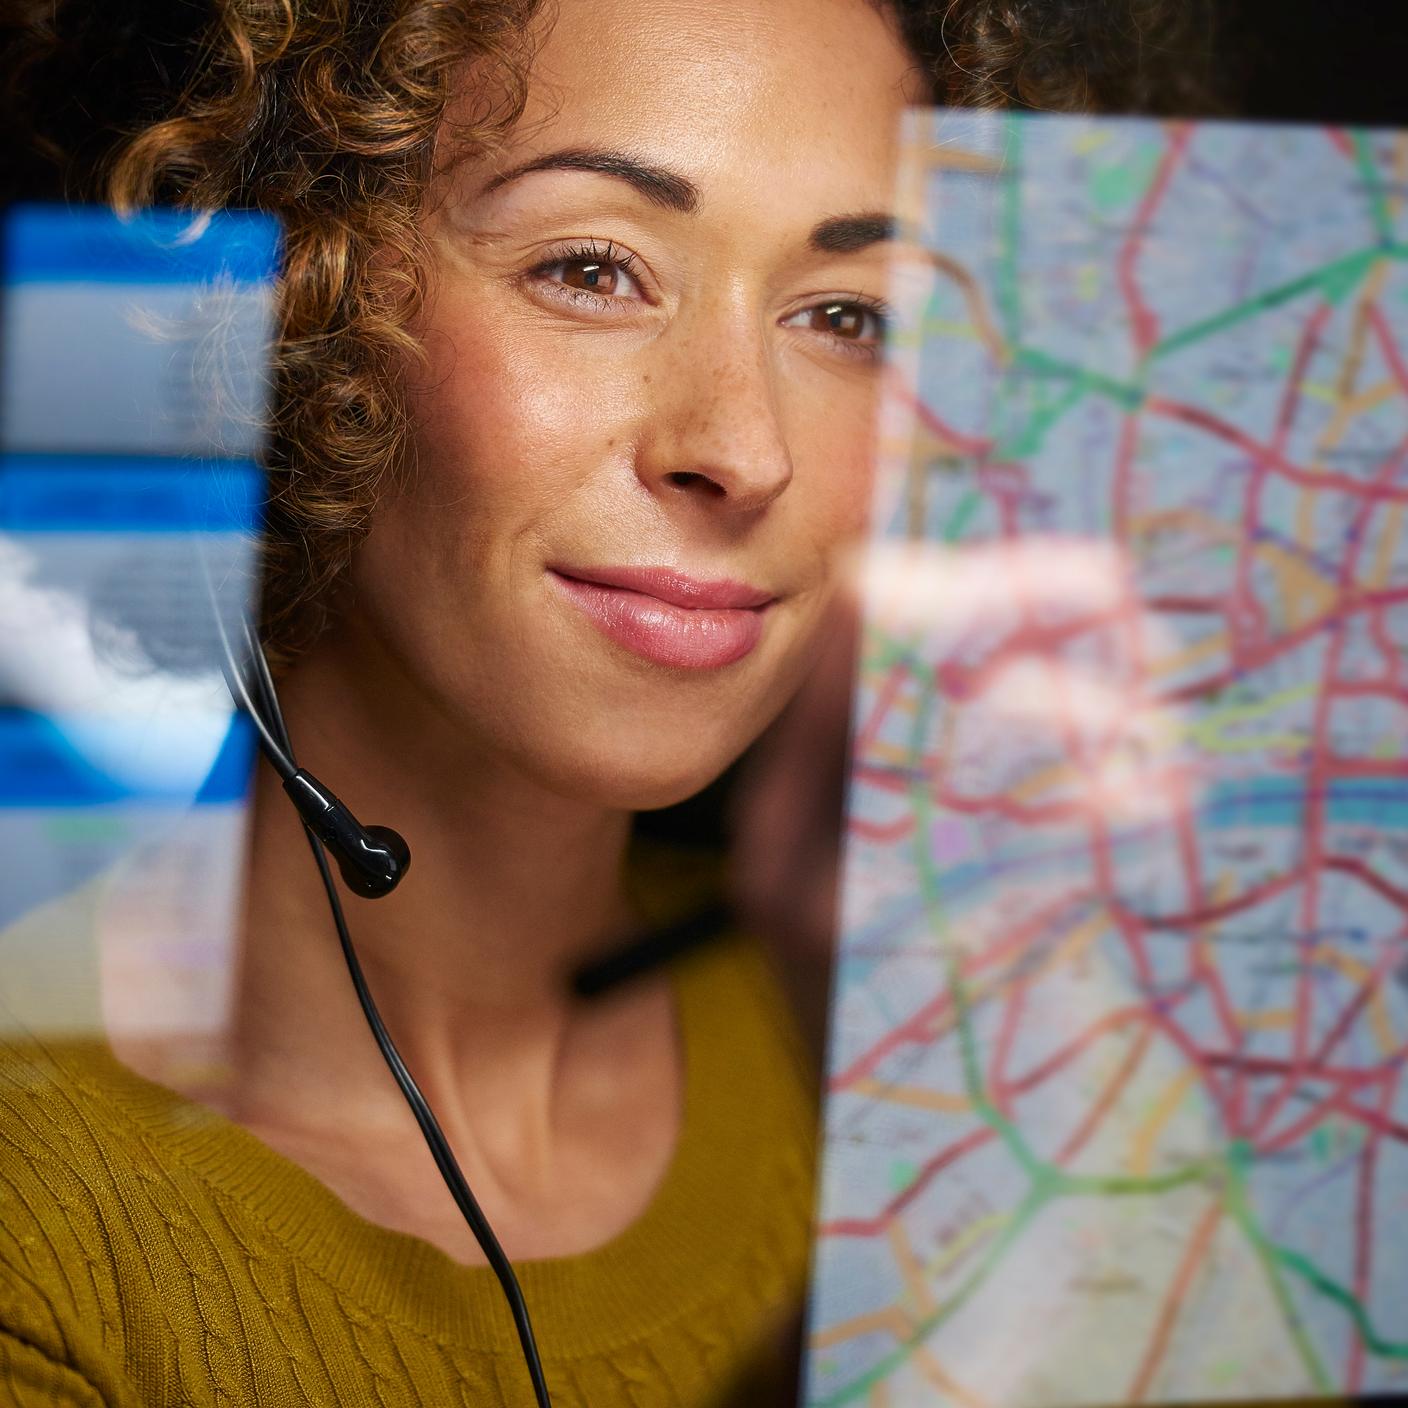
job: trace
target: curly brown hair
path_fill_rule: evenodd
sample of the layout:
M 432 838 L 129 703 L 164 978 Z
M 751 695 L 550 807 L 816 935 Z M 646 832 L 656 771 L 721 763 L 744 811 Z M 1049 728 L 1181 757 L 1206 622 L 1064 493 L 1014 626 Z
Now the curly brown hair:
M 387 478 L 404 467 L 409 423 L 402 380 L 426 277 L 418 220 L 436 162 L 486 152 L 521 112 L 537 0 L 155 0 L 110 7 L 74 0 L 3 0 L 0 49 L 6 59 L 8 131 L 29 133 L 7 153 L 9 186 L 23 193 L 105 200 L 124 207 L 164 201 L 200 208 L 258 207 L 281 217 L 286 239 L 269 463 L 271 492 L 265 566 L 264 633 L 276 658 L 287 662 L 316 638 Z M 894 15 L 943 103 L 1067 110 L 1195 112 L 1208 108 L 1205 0 L 871 0 Z M 446 104 L 476 74 L 479 109 L 457 125 L 446 153 Z

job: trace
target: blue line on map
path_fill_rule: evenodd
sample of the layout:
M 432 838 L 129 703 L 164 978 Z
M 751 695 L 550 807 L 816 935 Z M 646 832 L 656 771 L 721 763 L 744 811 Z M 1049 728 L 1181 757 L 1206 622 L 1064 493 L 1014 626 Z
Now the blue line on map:
M 1310 792 L 1300 780 L 1290 778 L 1263 778 L 1216 785 L 1198 812 L 1199 824 L 1214 829 L 1250 826 L 1296 827 L 1302 824 Z M 1408 828 L 1408 785 L 1397 779 L 1362 779 L 1332 784 L 1325 792 L 1325 817 L 1330 824 Z

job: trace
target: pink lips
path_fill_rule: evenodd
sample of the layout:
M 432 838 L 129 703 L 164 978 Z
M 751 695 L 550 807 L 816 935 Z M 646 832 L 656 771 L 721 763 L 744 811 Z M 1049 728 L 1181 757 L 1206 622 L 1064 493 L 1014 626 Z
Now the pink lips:
M 550 568 L 549 575 L 559 590 L 611 640 L 645 659 L 661 665 L 689 669 L 719 668 L 741 659 L 754 649 L 761 637 L 765 609 L 775 598 L 769 593 L 727 580 L 702 581 L 663 567 L 578 568 Z

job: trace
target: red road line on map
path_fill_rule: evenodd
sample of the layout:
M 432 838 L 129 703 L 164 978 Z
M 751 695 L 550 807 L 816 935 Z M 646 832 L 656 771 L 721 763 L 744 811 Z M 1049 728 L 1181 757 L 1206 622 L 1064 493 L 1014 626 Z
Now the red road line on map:
M 917 823 L 913 813 L 905 813 L 891 822 L 879 823 L 864 818 L 853 816 L 849 819 L 848 826 L 849 831 L 858 837 L 877 844 L 892 844 L 903 839 L 914 831 Z
M 1368 1110 L 1347 1100 L 1342 1108 L 1342 1112 L 1374 1129 L 1397 1142 L 1408 1144 L 1408 1123 L 1398 1122 L 1381 1116 L 1377 1110 Z
M 992 677 L 1012 659 L 1030 655 L 1049 656 L 1088 633 L 1122 623 L 1125 614 L 1117 607 L 1109 611 L 1079 617 L 1059 625 L 1020 625 L 991 647 L 982 658 L 970 665 L 961 665 L 950 658 L 936 665 L 933 677 L 937 688 L 952 699 L 965 700 L 974 697 L 988 687 Z
M 1105 1014 L 1050 1055 L 1014 1080 L 1006 1081 L 1009 1094 L 1024 1095 L 1039 1086 L 1091 1047 L 1091 1043 L 1133 1022 L 1156 1022 L 1156 1010 L 1147 1002 L 1138 1002 Z M 1171 1010 L 1189 995 L 1185 992 L 1172 995 L 1163 1005 Z
M 1116 446 L 1116 454 L 1111 493 L 1113 537 L 1122 544 L 1128 541 L 1128 524 L 1130 493 L 1130 484 L 1138 441 L 1138 414 L 1127 413 L 1122 418 L 1120 431 Z
M 1120 906 L 1116 898 L 1117 888 L 1114 883 L 1114 866 L 1109 833 L 1101 817 L 1097 815 L 1092 817 L 1088 828 L 1097 889 L 1104 900 L 1134 964 L 1136 975 L 1145 989 L 1154 987 L 1154 974 L 1145 945 L 1146 927 L 1142 919 Z
M 1294 869 L 1250 887 L 1231 899 L 1192 910 L 1158 915 L 1141 915 L 1125 910 L 1121 902 L 1116 902 L 1122 912 L 1127 913 L 1132 920 L 1150 928 L 1182 929 L 1210 924 L 1247 910 L 1292 888 L 1304 878 L 1304 865 L 1299 865 Z
M 1344 1080 L 1334 1092 L 1318 1102 L 1313 1108 L 1272 1137 L 1256 1139 L 1255 1146 L 1259 1154 L 1274 1153 L 1295 1145 L 1332 1115 L 1343 1115 L 1379 1133 L 1408 1143 L 1408 1126 L 1397 1124 L 1380 1111 L 1355 1104 L 1350 1097 L 1354 1085 Z M 1389 1078 L 1393 1071 L 1380 1070 L 1374 1079 L 1359 1081 L 1357 1085 L 1378 1084 Z
M 1059 1167 L 1065 1166 L 1091 1138 L 1108 1115 L 1119 1095 L 1131 1078 L 1147 1052 L 1153 1036 L 1153 1028 L 1146 1026 L 1133 1041 L 1120 1064 L 1102 1090 L 1086 1116 L 1052 1158 L 1052 1163 Z
M 1225 669 L 1194 682 L 1155 696 L 1154 702 L 1163 704 L 1187 702 L 1226 687 L 1248 674 L 1267 665 L 1300 646 L 1333 623 L 1345 620 L 1361 612 L 1408 602 L 1408 588 L 1397 588 L 1385 591 L 1352 595 L 1333 612 L 1308 622 L 1298 628 L 1262 645 L 1258 650 Z
M 1386 978 L 1403 961 L 1404 953 L 1401 946 L 1408 935 L 1408 929 L 1400 929 L 1387 943 L 1383 954 L 1363 981 L 1322 1040 L 1311 1059 L 1313 1065 L 1322 1066 Z
M 1331 1082 L 1346 1090 L 1354 1090 L 1366 1085 L 1374 1084 L 1384 1078 L 1386 1072 L 1408 1061 L 1408 1047 L 1404 1047 L 1370 1067 L 1327 1067 L 1307 1071 L 1305 1080 Z M 1203 1058 L 1212 1068 L 1240 1068 L 1250 1075 L 1271 1078 L 1284 1076 L 1292 1067 L 1288 1058 L 1256 1056 L 1239 1052 L 1207 1051 Z
M 1294 1142 L 1346 1099 L 1351 1088 L 1383 1078 L 1380 1070 L 1365 1070 L 1363 1079 L 1353 1081 L 1345 1076 L 1328 1077 L 1326 1064 L 1335 1047 L 1343 1038 L 1375 992 L 1402 958 L 1399 947 L 1408 931 L 1401 928 L 1389 942 L 1375 967 L 1342 1010 L 1314 1052 L 1308 1058 L 1300 1054 L 1285 1065 L 1280 1097 L 1268 1100 L 1268 1108 L 1258 1120 L 1251 1136 L 1260 1149 L 1277 1149 Z M 1257 1140 L 1256 1136 L 1268 1127 L 1290 1093 L 1310 1080 L 1336 1078 L 1338 1088 L 1307 1115 L 1271 1139 Z M 1303 964 L 1302 974 L 1308 973 L 1309 964 Z
M 1184 791 L 1179 797 L 1175 810 L 1178 849 L 1194 911 L 1201 912 L 1207 908 L 1206 892 L 1192 819 L 1192 809 Z M 1242 1038 L 1242 1032 L 1229 996 L 1216 965 L 1209 962 L 1196 941 L 1189 948 L 1190 976 L 1195 977 L 1207 988 L 1220 1024 L 1227 1039 L 1234 1042 Z M 1232 1109 L 1239 1112 L 1240 1091 L 1234 1089 Z
M 1310 1110 L 1273 1136 L 1256 1136 L 1252 1142 L 1258 1155 L 1274 1154 L 1297 1144 L 1333 1114 L 1342 1113 L 1347 1097 L 1347 1091 L 1341 1085 L 1313 1106 Z M 1314 1074 L 1305 1069 L 1303 1062 L 1289 1061 L 1283 1083 L 1302 1083 Z
M 1134 1022 L 1146 1022 L 1152 1018 L 1148 1004 L 1132 1004 L 1104 1014 L 1067 1043 L 1022 1075 L 1004 1083 L 1004 1091 L 1012 1095 L 1022 1095 L 1035 1088 L 1090 1047 L 1099 1037 Z
M 893 1051 L 904 1045 L 933 1039 L 933 1025 L 941 1017 L 947 1016 L 952 1006 L 951 994 L 945 991 L 918 1009 L 859 1056 L 847 1067 L 833 1075 L 828 1083 L 828 1089 L 839 1090 L 873 1074 L 880 1062 Z M 1024 948 L 1075 903 L 1080 903 L 1084 897 L 1079 891 L 1075 896 L 1065 896 L 1038 910 L 1005 936 L 982 951 L 965 957 L 961 966 L 964 977 L 971 977 L 1011 950 Z
M 1006 1068 L 1015 1039 L 1017 1027 L 1025 1001 L 1028 985 L 1027 980 L 1019 980 L 1013 984 L 1004 1002 L 1001 1021 L 988 1066 L 986 1085 L 989 1098 L 1003 1116 L 1012 1119 L 1012 1111 L 1006 1083 Z
M 1299 486 L 1318 492 L 1333 490 L 1349 496 L 1374 502 L 1408 502 L 1408 487 L 1398 488 L 1380 484 L 1370 485 L 1359 479 L 1334 471 L 1310 471 L 1294 463 L 1271 447 L 1258 441 L 1230 423 L 1201 408 L 1159 397 L 1149 397 L 1144 408 L 1151 413 L 1164 415 L 1205 430 L 1246 453 L 1255 463 L 1264 466 Z
M 1408 367 L 1385 319 L 1376 302 L 1367 305 L 1367 319 L 1391 373 L 1403 394 L 1408 395 Z
M 885 823 L 854 815 L 848 816 L 847 827 L 850 834 L 877 844 L 893 844 L 912 834 L 917 826 L 917 817 L 912 809 Z M 903 773 L 859 763 L 854 766 L 855 779 L 874 789 L 899 794 L 907 793 L 916 780 L 925 780 L 920 773 Z
M 1159 322 L 1144 300 L 1137 282 L 1136 265 L 1142 252 L 1149 225 L 1166 194 L 1173 175 L 1193 135 L 1192 125 L 1179 124 L 1170 133 L 1166 149 L 1133 217 L 1129 233 L 1117 255 L 1117 278 L 1131 321 L 1136 354 L 1141 360 L 1159 340 Z
M 961 815 L 993 815 L 1020 824 L 1038 824 L 1067 820 L 1084 815 L 1089 809 L 1089 804 L 1081 802 L 1054 802 L 1039 804 L 1027 804 L 1014 802 L 1001 793 L 966 795 L 955 793 L 936 787 L 933 792 L 934 799 L 942 806 Z
M 1303 853 L 1307 879 L 1301 897 L 1299 928 L 1302 934 L 1314 933 L 1319 923 L 1321 865 L 1325 862 L 1325 830 L 1327 822 L 1328 779 L 1326 772 L 1329 751 L 1328 732 L 1333 696 L 1326 686 L 1339 676 L 1347 635 L 1342 618 L 1327 647 L 1311 728 L 1310 747 L 1311 763 L 1305 788 L 1306 810 Z M 1310 964 L 1302 959 L 1296 976 L 1292 1038 L 1293 1066 L 1278 1090 L 1266 1100 L 1249 1133 L 1253 1141 L 1270 1126 L 1302 1081 L 1315 997 Z M 1342 593 L 1355 581 L 1374 507 L 1372 498 L 1359 503 L 1349 533 L 1349 547 L 1341 562 L 1337 583 Z M 1391 457 L 1382 465 L 1370 487 L 1376 491 L 1385 487 L 1408 456 L 1408 438 L 1404 439 Z
M 1101 814 L 1090 813 L 1087 827 L 1094 866 L 1095 888 L 1101 896 L 1131 959 L 1137 979 L 1146 990 L 1154 987 L 1154 975 L 1145 944 L 1145 930 L 1138 920 L 1115 907 L 1114 868 L 1110 834 Z M 1228 1118 L 1224 1096 L 1191 1039 L 1156 1003 L 1148 1008 L 1149 1018 L 1184 1054 L 1197 1069 L 1210 1097 L 1222 1112 L 1224 1120 Z M 1080 733 L 1058 676 L 1056 684 L 1067 753 L 1073 760 L 1086 761 Z
M 1005 936 L 995 940 L 980 951 L 965 958 L 963 965 L 963 975 L 970 977 L 1008 956 L 1011 952 L 1025 948 L 1064 915 L 1095 898 L 1094 890 L 1079 889 L 1045 905 L 1026 918 Z
M 1185 1301 L 1193 1279 L 1205 1259 L 1223 1212 L 1222 1204 L 1216 1201 L 1205 1213 L 1195 1228 L 1161 1306 L 1156 1324 L 1145 1353 L 1126 1396 L 1131 1403 L 1142 1402 L 1167 1348 L 1178 1313 Z
M 1207 991 L 1226 1040 L 1235 1044 L 1245 1039 L 1217 966 L 1209 962 L 1197 931 L 1207 926 L 1208 920 L 1194 925 L 1188 948 L 1188 977 Z M 1174 812 L 1176 819 L 1176 839 L 1185 885 L 1193 913 L 1206 913 L 1208 903 L 1192 820 L 1192 810 L 1186 790 L 1179 788 Z M 1226 1108 L 1227 1117 L 1234 1127 L 1241 1123 L 1242 1081 L 1234 1077 L 1229 1084 Z M 1210 1071 L 1205 1076 L 1211 1081 Z
M 1388 633 L 1383 610 L 1377 609 L 1371 613 L 1369 624 L 1370 633 L 1384 661 L 1389 681 L 1396 688 L 1401 688 L 1403 659 L 1401 653 Z
M 1156 987 L 1145 943 L 1146 927 L 1139 918 L 1119 905 L 1113 880 L 1113 861 L 1108 833 L 1101 818 L 1095 817 L 1090 827 L 1092 847 L 1097 885 L 1123 939 L 1139 984 L 1147 991 Z M 1177 1022 L 1156 1004 L 1149 1009 L 1152 1019 L 1195 1069 L 1209 1098 L 1213 1101 L 1225 1126 L 1235 1133 L 1239 1126 L 1226 1092 L 1221 1089 L 1202 1051 Z
M 821 1224 L 817 1232 L 822 1236 L 847 1236 L 870 1237 L 884 1232 L 891 1221 L 911 1202 L 919 1196 L 936 1175 L 975 1149 L 998 1138 L 996 1131 L 989 1126 L 982 1126 L 945 1148 L 924 1163 L 914 1180 L 872 1218 L 845 1218 Z
M 950 994 L 945 991 L 919 1008 L 901 1023 L 894 1027 L 849 1066 L 831 1077 L 827 1087 L 832 1091 L 838 1091 L 870 1075 L 885 1057 L 902 1046 L 932 1039 L 932 1026 L 939 1017 L 945 1015 L 952 1004 Z
M 1328 856 L 1323 861 L 1324 868 L 1351 875 L 1403 911 L 1408 912 L 1408 891 L 1393 884 L 1367 864 L 1356 857 Z
M 1402 686 L 1390 678 L 1376 677 L 1368 679 L 1335 682 L 1329 686 L 1329 691 L 1338 697 L 1386 697 L 1404 703 Z M 1337 761 L 1344 763 L 1352 760 L 1341 758 L 1336 755 Z
M 1014 802 L 1005 793 L 961 794 L 933 785 L 931 793 L 933 800 L 951 812 L 965 816 L 997 816 L 1021 825 L 1036 825 L 1079 818 L 1089 814 L 1091 803 L 1083 800 L 1031 804 Z M 937 760 L 926 755 L 920 760 L 925 766 L 907 774 L 863 764 L 855 766 L 856 776 L 874 788 L 894 793 L 907 792 L 917 778 L 931 782 L 937 769 Z M 908 815 L 889 823 L 868 822 L 858 818 L 852 820 L 853 829 L 869 839 L 896 840 L 910 833 L 915 825 L 913 815 Z M 1149 788 L 1163 785 L 1171 791 L 1181 790 L 1172 785 L 1182 781 L 1182 774 L 1171 772 L 1146 779 Z
M 1326 777 L 1330 780 L 1361 778 L 1408 778 L 1408 759 L 1403 760 L 1348 758 L 1331 753 L 1326 768 Z M 1332 692 L 1338 695 L 1346 691 L 1337 689 Z M 1366 691 L 1380 695 L 1382 690 Z
M 1243 531 L 1239 534 L 1232 590 L 1226 619 L 1233 659 L 1239 661 L 1249 645 L 1263 641 L 1267 634 L 1266 614 L 1252 584 L 1251 573 L 1255 539 L 1254 528 L 1261 520 L 1261 496 L 1270 466 L 1260 457 L 1254 459 L 1244 490 L 1242 510 Z
M 1312 720 L 1310 745 L 1311 763 L 1304 792 L 1306 802 L 1303 849 L 1306 878 L 1301 894 L 1299 928 L 1302 935 L 1315 932 L 1319 922 L 1320 888 L 1320 866 L 1324 853 L 1324 837 L 1327 815 L 1327 780 L 1324 774 L 1325 753 L 1328 747 L 1328 726 L 1332 697 L 1323 685 L 1337 674 L 1342 656 L 1346 632 L 1342 629 L 1334 631 L 1327 650 L 1325 666 Z M 1299 1082 L 1298 1068 L 1303 1068 L 1306 1060 L 1314 994 L 1310 964 L 1302 958 L 1296 973 L 1291 1044 L 1293 1065 L 1279 1092 L 1266 1101 L 1252 1128 L 1252 1137 L 1269 1127 L 1277 1112 L 1290 1097 Z M 1352 554 L 1347 557 L 1346 567 L 1352 559 Z
M 902 386 L 898 391 L 901 398 L 915 414 L 923 425 L 938 437 L 948 441 L 960 452 L 985 459 L 994 447 L 993 439 L 972 436 L 958 430 L 945 421 L 936 413 L 931 405 L 912 388 Z
M 1148 611 L 1176 614 L 1225 614 L 1226 604 L 1225 599 L 1200 597 L 1181 595 L 1164 595 L 1145 598 L 1144 605 Z
M 916 780 L 927 780 L 927 774 L 923 769 L 917 768 L 900 770 L 884 764 L 859 763 L 856 772 L 862 775 L 868 786 L 894 793 L 906 793 Z
M 891 667 L 878 691 L 869 716 L 857 733 L 853 751 L 858 756 L 863 756 L 870 747 L 894 704 L 897 695 L 909 672 L 904 661 L 897 661 Z
M 1271 448 L 1277 456 L 1284 455 L 1286 441 L 1292 428 L 1300 400 L 1309 363 L 1317 348 L 1324 325 L 1333 309 L 1333 304 L 1322 302 L 1314 310 L 1308 319 L 1297 344 L 1297 349 L 1287 379 L 1286 389 L 1279 409 Z
M 1348 135 L 1342 128 L 1331 126 L 1324 129 L 1326 136 L 1339 151 L 1343 155 L 1352 160 L 1356 160 L 1356 153 L 1352 142 Z

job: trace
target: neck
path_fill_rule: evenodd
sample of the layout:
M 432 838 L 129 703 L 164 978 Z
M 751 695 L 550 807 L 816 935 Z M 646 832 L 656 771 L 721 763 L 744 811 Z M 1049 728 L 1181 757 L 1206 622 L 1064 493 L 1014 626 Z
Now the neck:
M 408 875 L 392 896 L 369 902 L 342 892 L 349 927 L 375 1000 L 403 1055 L 432 1100 L 465 1090 L 464 1073 L 502 1072 L 549 1087 L 574 1014 L 566 983 L 572 968 L 630 925 L 621 874 L 630 816 L 556 796 L 477 751 L 474 740 L 428 705 L 399 692 L 394 668 L 373 668 L 333 641 L 303 662 L 279 688 L 298 762 L 330 786 L 364 823 L 387 823 L 405 835 L 414 857 Z M 338 1091 L 355 1104 L 357 1125 L 404 1122 L 398 1095 L 389 1084 L 348 980 L 323 889 L 293 807 L 268 768 L 262 769 L 254 808 L 235 1048 L 237 1104 L 252 1117 L 286 1118 L 290 1091 L 318 1089 L 329 1121 L 342 1120 Z

